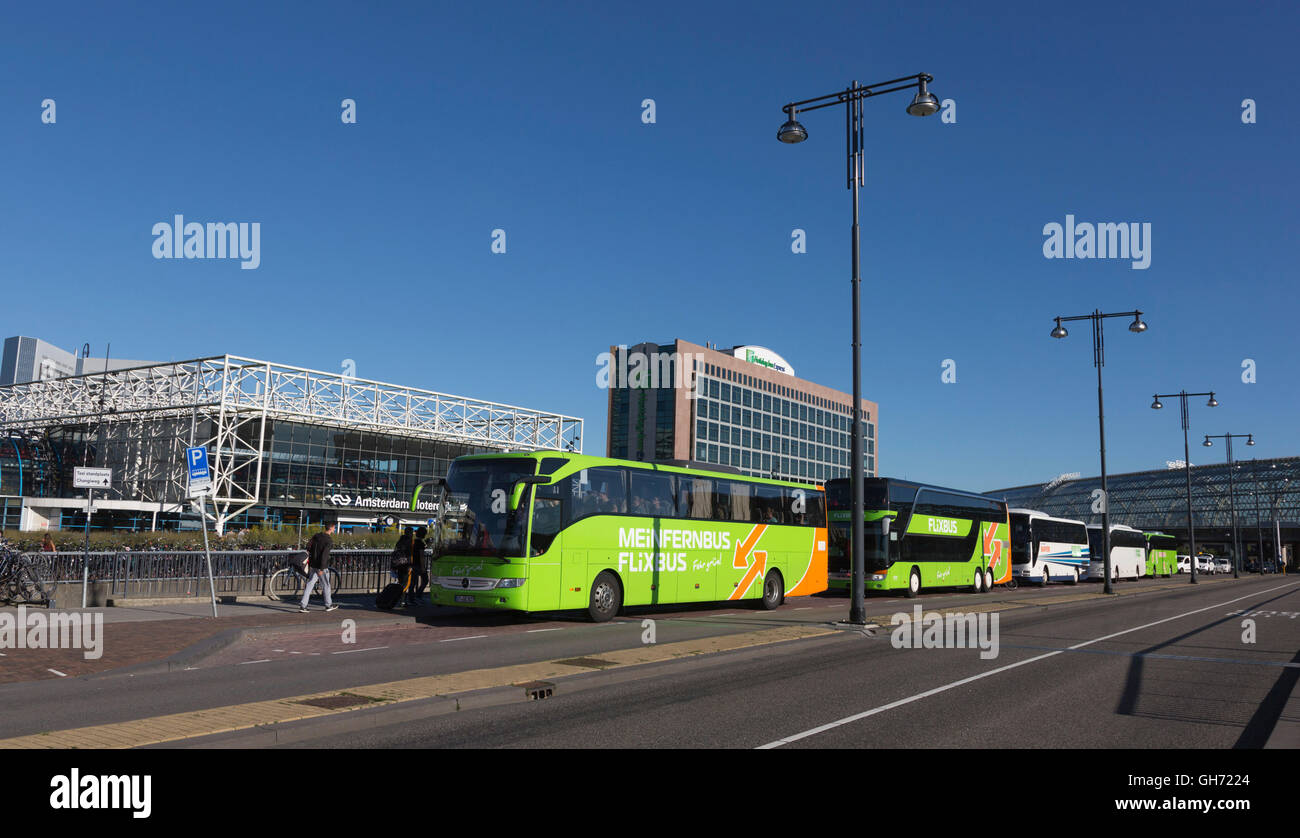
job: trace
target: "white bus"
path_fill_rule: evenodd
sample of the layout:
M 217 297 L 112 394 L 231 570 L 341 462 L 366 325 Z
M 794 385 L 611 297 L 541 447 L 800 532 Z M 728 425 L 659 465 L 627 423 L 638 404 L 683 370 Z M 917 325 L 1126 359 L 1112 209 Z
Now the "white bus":
M 1020 581 L 1035 581 L 1042 586 L 1051 581 L 1064 581 L 1074 584 L 1087 575 L 1090 564 L 1090 550 L 1087 526 L 1081 521 L 1057 518 L 1030 509 L 1010 509 L 1009 514 L 1011 529 L 1011 550 L 1013 575 Z
M 1146 540 L 1142 531 L 1123 525 L 1112 525 L 1110 529 L 1112 580 L 1141 578 L 1146 572 Z M 1091 550 L 1091 560 L 1087 579 L 1104 580 L 1105 569 L 1102 542 L 1102 528 L 1098 526 L 1088 526 L 1088 533 Z

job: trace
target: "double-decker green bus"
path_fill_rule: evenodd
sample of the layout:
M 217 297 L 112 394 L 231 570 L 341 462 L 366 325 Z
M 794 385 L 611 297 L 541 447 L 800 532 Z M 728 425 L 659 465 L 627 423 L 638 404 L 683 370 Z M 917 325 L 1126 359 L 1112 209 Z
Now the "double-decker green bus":
M 892 478 L 864 478 L 865 590 L 900 591 L 913 598 L 925 587 L 968 587 L 975 592 L 990 591 L 995 584 L 1004 583 L 1011 577 L 1010 526 L 1006 502 L 973 493 Z M 826 484 L 829 529 L 828 582 L 830 587 L 848 590 L 851 584 L 851 487 L 849 478 L 835 478 Z
M 1177 571 L 1177 539 L 1173 536 L 1158 532 L 1148 532 L 1144 534 L 1147 544 L 1147 552 L 1146 575 L 1151 577 L 1160 576 L 1172 577 Z
M 434 482 L 441 517 L 435 527 L 431 598 L 435 604 L 532 612 L 586 608 L 594 621 L 608 621 L 624 606 L 753 599 L 769 610 L 781 605 L 786 595 L 803 596 L 826 589 L 827 538 L 824 493 L 819 487 L 744 476 L 711 466 L 635 462 L 556 452 L 468 455 L 454 460 L 445 479 Z

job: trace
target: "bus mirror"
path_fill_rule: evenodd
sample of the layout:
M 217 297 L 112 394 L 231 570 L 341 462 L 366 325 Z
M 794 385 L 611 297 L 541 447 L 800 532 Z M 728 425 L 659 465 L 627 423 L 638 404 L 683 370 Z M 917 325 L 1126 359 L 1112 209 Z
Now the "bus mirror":
M 550 482 L 548 477 L 543 475 L 533 475 L 523 477 L 515 481 L 511 493 L 509 501 L 509 510 L 512 514 L 517 511 L 522 500 L 525 488 L 530 485 L 545 484 Z

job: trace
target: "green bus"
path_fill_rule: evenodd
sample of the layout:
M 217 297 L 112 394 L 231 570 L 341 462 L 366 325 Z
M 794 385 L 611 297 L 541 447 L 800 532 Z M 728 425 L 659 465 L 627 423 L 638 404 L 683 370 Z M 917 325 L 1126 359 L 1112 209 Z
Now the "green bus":
M 802 596 L 826 590 L 827 535 L 824 491 L 816 486 L 742 476 L 723 467 L 682 462 L 648 463 L 555 452 L 469 455 L 454 460 L 445 479 L 431 482 L 439 494 L 430 594 L 434 604 L 529 612 L 586 609 L 595 622 L 611 620 L 624 606 L 739 600 L 752 600 L 771 610 L 789 596 Z M 417 509 L 418 487 L 411 506 Z
M 869 591 L 900 591 L 913 598 L 925 587 L 968 587 L 975 592 L 991 591 L 994 585 L 1007 582 L 1011 577 L 1010 526 L 1006 502 L 988 496 L 892 478 L 866 477 L 864 483 L 865 588 Z M 837 477 L 826 484 L 829 529 L 828 586 L 847 591 L 851 584 L 851 479 Z
M 1145 536 L 1147 545 L 1146 575 L 1150 577 L 1161 576 L 1172 577 L 1177 571 L 1177 539 L 1173 536 L 1158 532 L 1146 532 Z

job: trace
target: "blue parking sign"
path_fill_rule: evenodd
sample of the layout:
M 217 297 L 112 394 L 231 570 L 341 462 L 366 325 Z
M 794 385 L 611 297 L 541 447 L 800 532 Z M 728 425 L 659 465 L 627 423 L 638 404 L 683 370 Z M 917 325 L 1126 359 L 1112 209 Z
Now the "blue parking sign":
M 197 481 L 206 481 L 210 479 L 208 460 L 208 453 L 206 447 L 191 447 L 186 449 L 186 456 L 189 472 L 190 483 Z

